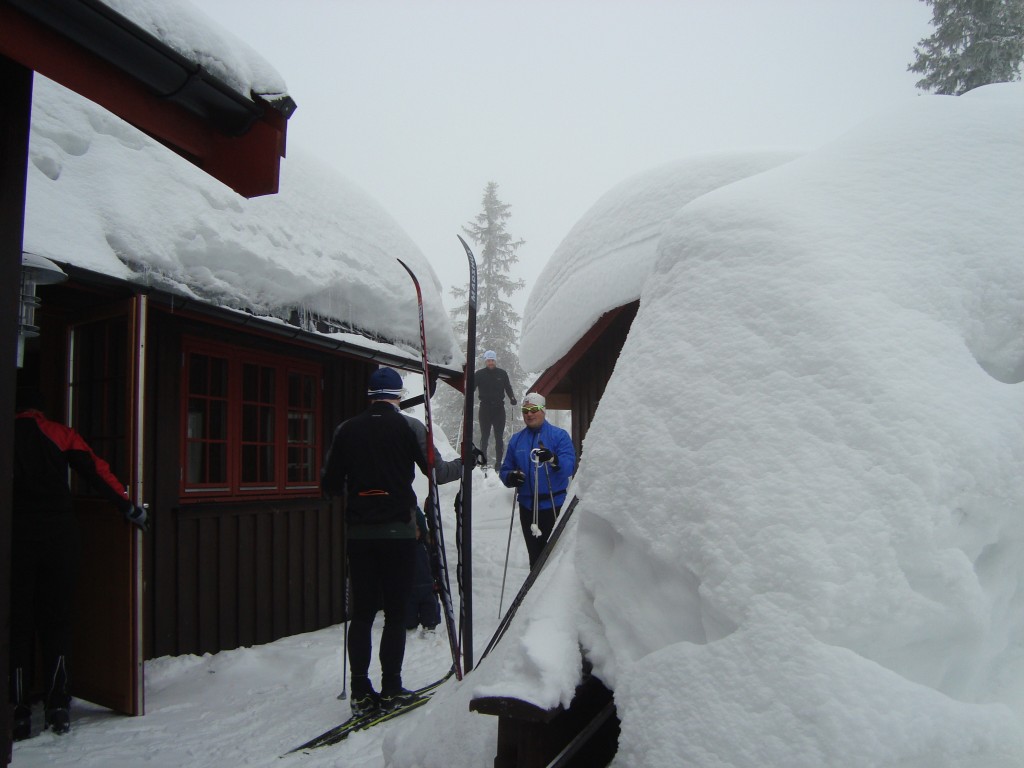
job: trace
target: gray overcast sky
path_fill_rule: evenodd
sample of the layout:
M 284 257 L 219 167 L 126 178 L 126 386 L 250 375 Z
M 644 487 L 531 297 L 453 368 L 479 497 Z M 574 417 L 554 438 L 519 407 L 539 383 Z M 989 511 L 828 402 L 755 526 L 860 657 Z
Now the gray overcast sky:
M 906 71 L 916 42 L 931 33 L 929 7 L 917 0 L 420 0 L 193 0 L 199 7 L 260 51 L 285 79 L 298 108 L 289 125 L 289 147 L 315 153 L 369 193 L 393 215 L 423 251 L 446 287 L 465 282 L 465 257 L 454 235 L 477 214 L 486 182 L 497 182 L 501 198 L 512 206 L 509 233 L 524 240 L 519 268 L 528 288 L 512 301 L 521 308 L 539 271 L 579 217 L 608 189 L 631 175 L 665 162 L 718 149 L 810 149 L 840 134 L 893 101 L 914 96 L 916 76 Z

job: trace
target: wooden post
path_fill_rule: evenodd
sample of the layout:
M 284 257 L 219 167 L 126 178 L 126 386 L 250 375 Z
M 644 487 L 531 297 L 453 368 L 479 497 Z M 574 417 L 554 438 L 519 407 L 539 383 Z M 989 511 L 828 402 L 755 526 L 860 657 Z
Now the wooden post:
M 5 57 L 0 57 L 0 93 L 4 93 L 4 106 L 0 114 L 0 467 L 8 468 L 13 465 L 13 436 L 16 376 L 15 366 L 19 313 L 21 256 L 23 239 L 27 164 L 31 113 L 32 71 Z M 3 704 L 0 708 L 0 764 L 10 763 L 12 748 L 10 736 L 12 713 L 8 703 L 10 638 L 10 569 L 4 566 L 0 571 L 0 669 L 4 679 Z M 10 564 L 12 477 L 9 470 L 0 472 L 0 563 Z

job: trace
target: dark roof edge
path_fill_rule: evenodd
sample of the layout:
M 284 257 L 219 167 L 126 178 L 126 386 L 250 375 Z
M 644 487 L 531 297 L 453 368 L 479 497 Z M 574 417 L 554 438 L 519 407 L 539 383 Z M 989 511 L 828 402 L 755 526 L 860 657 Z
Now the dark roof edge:
M 226 135 L 235 136 L 244 135 L 269 107 L 288 119 L 296 108 L 295 101 L 285 94 L 243 94 L 170 47 L 161 40 L 98 0 L 2 0 L 139 81 L 155 95 L 208 120 Z
M 204 317 L 234 326 L 251 329 L 260 334 L 345 356 L 368 360 L 391 367 L 416 373 L 421 371 L 420 353 L 411 353 L 407 356 L 362 346 L 358 344 L 301 328 L 278 320 L 273 320 L 242 311 L 210 304 L 199 299 L 156 288 L 61 262 L 54 259 L 74 281 L 92 285 L 119 288 L 134 294 L 145 294 L 151 302 L 174 313 Z M 431 361 L 431 372 L 449 383 L 461 382 L 464 372 Z

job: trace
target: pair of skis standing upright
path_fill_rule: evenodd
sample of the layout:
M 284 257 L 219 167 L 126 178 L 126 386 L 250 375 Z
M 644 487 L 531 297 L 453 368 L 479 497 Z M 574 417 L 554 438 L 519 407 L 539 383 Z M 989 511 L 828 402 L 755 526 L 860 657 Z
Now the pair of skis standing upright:
M 456 500 L 456 540 L 458 553 L 457 578 L 460 594 L 460 625 L 463 630 L 460 644 L 459 628 L 456 624 L 441 522 L 439 498 L 434 461 L 434 444 L 430 394 L 431 379 L 428 360 L 422 290 L 416 275 L 403 261 L 397 260 L 412 278 L 416 290 L 419 319 L 425 418 L 427 432 L 428 502 L 428 526 L 433 544 L 430 552 L 433 577 L 441 592 L 441 600 L 453 665 L 445 676 L 415 691 L 417 697 L 410 703 L 393 710 L 351 718 L 291 750 L 287 754 L 338 743 L 352 733 L 392 719 L 426 703 L 435 690 L 453 674 L 461 681 L 464 671 L 473 669 L 472 613 L 472 570 L 467 564 L 471 558 L 472 474 L 475 463 L 472 438 L 473 432 L 474 361 L 476 352 L 477 266 L 472 250 L 462 237 L 458 237 L 465 250 L 469 265 L 466 367 L 464 387 L 465 400 L 463 418 L 461 453 L 463 472 Z M 536 579 L 552 547 L 562 531 L 576 504 L 575 498 L 560 519 L 538 561 L 516 596 L 484 651 L 482 658 L 494 647 L 506 630 L 526 594 Z
M 463 629 L 460 652 L 459 628 L 456 624 L 441 523 L 439 497 L 434 460 L 434 444 L 431 405 L 431 380 L 428 361 L 422 290 L 416 275 L 402 260 L 397 260 L 412 278 L 416 290 L 419 320 L 425 416 L 428 449 L 426 458 L 428 470 L 428 528 L 432 537 L 431 564 L 434 580 L 441 588 L 441 599 L 455 676 L 461 681 L 463 674 L 463 661 L 468 672 L 473 666 L 472 641 L 472 569 L 464 566 L 471 554 L 472 475 L 475 462 L 473 453 L 472 428 L 477 298 L 477 266 L 472 250 L 462 237 L 458 236 L 465 250 L 469 266 L 466 366 L 464 389 L 463 437 L 461 446 L 462 476 L 456 500 L 456 539 L 458 555 L 457 576 L 460 592 L 460 618 Z

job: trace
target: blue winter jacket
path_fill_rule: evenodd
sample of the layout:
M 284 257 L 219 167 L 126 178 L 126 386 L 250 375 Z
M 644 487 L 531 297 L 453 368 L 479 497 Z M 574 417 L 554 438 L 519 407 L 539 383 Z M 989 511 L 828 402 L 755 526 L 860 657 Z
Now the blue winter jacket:
M 538 486 L 538 509 L 552 509 L 552 496 L 556 507 L 561 507 L 564 501 L 565 493 L 575 469 L 575 450 L 569 433 L 563 429 L 544 421 L 538 429 L 525 428 L 513 435 L 509 441 L 499 475 L 500 479 L 507 484 L 508 474 L 517 469 L 525 473 L 526 481 L 518 490 L 518 503 L 528 509 L 533 510 L 535 469 L 530 453 L 536 448 L 545 447 L 558 458 L 558 470 L 550 462 L 539 466 L 537 474 Z

